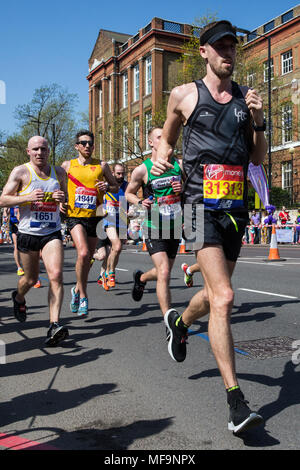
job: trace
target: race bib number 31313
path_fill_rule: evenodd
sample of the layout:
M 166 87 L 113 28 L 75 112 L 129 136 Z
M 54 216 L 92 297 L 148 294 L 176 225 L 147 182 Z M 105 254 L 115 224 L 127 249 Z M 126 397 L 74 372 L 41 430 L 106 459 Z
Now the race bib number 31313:
M 242 166 L 230 165 L 205 164 L 203 171 L 203 183 L 204 203 L 205 207 L 214 209 L 216 210 L 238 208 L 243 207 L 244 183 L 244 174 Z

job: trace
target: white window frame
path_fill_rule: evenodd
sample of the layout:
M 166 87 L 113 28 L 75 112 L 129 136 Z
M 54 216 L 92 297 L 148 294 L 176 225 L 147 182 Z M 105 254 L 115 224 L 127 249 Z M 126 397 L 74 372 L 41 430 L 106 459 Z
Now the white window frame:
M 253 87 L 255 83 L 256 73 L 253 71 L 249 71 L 247 74 L 247 83 L 248 87 Z
M 139 64 L 136 64 L 133 69 L 133 98 L 134 102 L 139 100 L 140 81 L 140 75 L 139 68 Z
M 268 60 L 263 63 L 264 71 L 264 81 L 265 83 L 268 82 Z M 274 67 L 273 58 L 270 59 L 271 63 L 271 80 L 273 80 L 274 76 Z
M 148 95 L 152 93 L 152 56 L 148 56 L 145 60 L 145 79 L 146 91 L 146 95 Z
M 102 87 L 99 87 L 99 118 L 102 118 L 103 116 L 103 92 Z
M 103 135 L 101 131 L 99 134 L 99 158 L 102 159 L 103 153 Z
M 150 150 L 151 148 L 149 144 L 148 137 L 148 132 L 151 127 L 152 123 L 152 113 L 153 112 L 149 111 L 145 113 L 145 146 L 146 150 Z
M 128 126 L 127 124 L 123 124 L 122 141 L 123 150 L 122 153 L 124 159 L 126 159 L 128 156 Z
M 128 106 L 128 72 L 125 72 L 123 75 L 123 108 L 127 108 Z
M 109 127 L 109 160 L 113 159 L 112 158 L 112 129 L 113 128 Z
M 281 61 L 282 75 L 284 75 L 293 71 L 293 58 L 292 49 L 288 50 L 290 51 L 286 51 L 286 52 L 281 54 Z
M 292 105 L 290 104 L 284 104 L 282 107 L 282 144 L 286 144 L 287 143 L 292 142 L 293 134 L 292 129 L 293 131 L 293 122 Z
M 133 121 L 133 126 L 134 144 L 134 152 L 137 153 L 138 153 L 140 148 L 139 146 L 139 142 L 140 128 L 139 117 L 135 117 Z
M 282 163 L 282 189 L 284 189 L 290 192 L 291 194 L 293 181 L 292 168 L 292 163 L 291 161 L 287 161 Z
M 108 112 L 111 112 L 111 106 L 112 102 L 111 104 L 112 96 L 112 82 L 110 78 L 108 81 Z

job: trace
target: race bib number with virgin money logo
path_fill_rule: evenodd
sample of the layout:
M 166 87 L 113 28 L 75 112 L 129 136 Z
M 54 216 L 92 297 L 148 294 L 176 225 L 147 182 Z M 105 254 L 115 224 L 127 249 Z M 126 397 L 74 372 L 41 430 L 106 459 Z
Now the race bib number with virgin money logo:
M 176 217 L 181 215 L 181 199 L 180 195 L 168 195 L 166 196 L 158 197 L 157 202 L 159 206 L 159 212 L 161 216 L 167 217 L 171 219 L 175 219 Z
M 41 227 L 56 228 L 57 224 L 57 219 L 56 215 L 57 209 L 57 204 L 54 202 L 46 202 L 32 202 L 30 209 L 30 227 Z
M 244 174 L 242 166 L 230 165 L 205 164 L 203 170 L 203 199 L 205 207 L 217 210 L 224 210 L 242 208 L 244 204 L 243 202 L 244 188 Z
M 75 207 L 78 208 L 91 210 L 95 210 L 96 209 L 97 201 L 97 190 L 92 188 L 78 187 L 77 186 L 75 193 Z

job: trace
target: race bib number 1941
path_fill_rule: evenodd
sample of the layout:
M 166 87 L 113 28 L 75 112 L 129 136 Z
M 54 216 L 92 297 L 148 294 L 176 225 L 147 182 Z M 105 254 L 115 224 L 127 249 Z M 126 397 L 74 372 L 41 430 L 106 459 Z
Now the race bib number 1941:
M 243 207 L 244 183 L 244 174 L 242 166 L 230 165 L 204 164 L 203 173 L 203 193 L 205 207 L 217 210 Z
M 96 209 L 97 199 L 97 190 L 95 189 L 89 188 L 77 187 L 75 193 L 75 207 L 78 208 L 91 210 L 95 210 Z

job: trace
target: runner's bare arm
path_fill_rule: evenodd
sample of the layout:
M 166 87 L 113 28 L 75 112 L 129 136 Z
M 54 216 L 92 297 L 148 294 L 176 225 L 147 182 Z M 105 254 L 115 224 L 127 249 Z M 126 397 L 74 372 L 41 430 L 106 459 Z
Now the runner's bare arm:
M 67 175 L 70 167 L 70 161 L 64 161 L 61 166 L 65 171 Z
M 174 167 L 169 162 L 174 150 L 177 140 L 179 136 L 182 124 L 185 123 L 190 113 L 190 108 L 193 109 L 194 105 L 192 102 L 194 99 L 194 91 L 195 87 L 194 84 L 187 84 L 181 86 L 175 87 L 171 92 L 168 104 L 167 113 L 167 118 L 164 125 L 162 134 L 157 152 L 157 157 L 151 170 L 151 174 L 158 176 L 165 172 L 168 169 Z
M 141 164 L 132 172 L 130 181 L 127 187 L 125 194 L 127 201 L 131 204 L 137 205 L 141 200 L 137 195 L 137 194 L 143 183 L 147 184 L 147 172 L 145 164 Z M 146 199 L 142 201 L 142 205 L 146 208 L 148 208 L 152 205 L 153 201 L 148 200 L 150 199 Z
M 54 191 L 53 194 L 53 198 L 56 202 L 60 203 L 64 203 L 67 199 L 67 180 L 67 176 L 65 170 L 61 167 L 57 167 L 55 168 L 58 180 L 60 184 L 60 190 Z
M 44 193 L 41 189 L 37 189 L 33 191 L 29 194 L 24 195 L 20 195 L 16 194 L 29 182 L 29 173 L 25 165 L 21 165 L 14 168 L 11 173 L 3 189 L 2 194 L 0 198 L 0 207 L 12 207 L 21 204 L 25 202 L 41 201 L 44 197 Z
M 262 99 L 255 89 L 249 89 L 245 97 L 246 103 L 249 109 L 255 125 L 258 126 L 262 126 L 264 122 L 263 105 Z M 263 131 L 257 131 L 253 130 L 253 144 L 252 149 L 250 155 L 250 159 L 254 165 L 260 165 L 264 160 L 265 156 L 267 152 L 267 144 L 264 133 Z
M 99 181 L 96 185 L 99 190 L 102 191 L 109 191 L 113 193 L 117 193 L 119 191 L 119 187 L 115 178 L 113 175 L 109 166 L 106 162 L 102 162 L 101 165 L 103 170 L 103 174 L 105 179 L 108 184 L 108 185 L 104 182 Z

